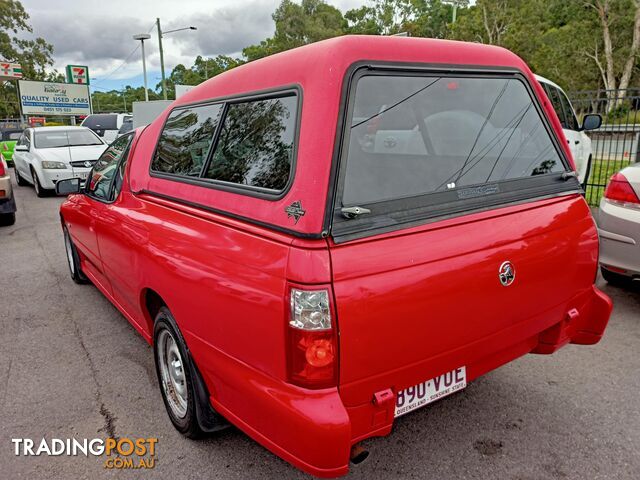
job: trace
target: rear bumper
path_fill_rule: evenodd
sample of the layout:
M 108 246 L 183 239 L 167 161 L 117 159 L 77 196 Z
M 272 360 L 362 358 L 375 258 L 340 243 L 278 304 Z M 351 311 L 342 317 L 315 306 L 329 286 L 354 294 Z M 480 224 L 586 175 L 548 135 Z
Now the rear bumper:
M 15 202 L 15 198 L 11 197 L 7 199 L 0 199 L 0 214 L 8 214 L 16 212 L 17 208 Z
M 640 275 L 640 209 L 629 208 L 620 206 L 603 199 L 600 205 L 598 216 L 598 222 L 600 242 L 600 263 L 605 267 L 614 267 L 616 273 L 623 273 L 619 270 L 625 270 L 628 276 Z
M 342 402 L 337 388 L 318 390 L 303 389 L 274 378 L 227 355 L 192 334 L 186 333 L 185 338 L 208 387 L 212 406 L 231 423 L 272 452 L 303 471 L 318 477 L 336 477 L 348 473 L 351 444 L 351 424 L 347 411 Z
M 11 213 L 16 212 L 16 206 L 13 194 L 11 181 L 10 176 L 6 175 L 7 176 L 0 177 L 0 214 Z
M 346 407 L 338 389 L 306 390 L 278 380 L 232 358 L 195 336 L 186 334 L 188 343 L 208 386 L 213 407 L 229 421 L 272 452 L 304 471 L 319 477 L 336 477 L 348 473 L 351 447 L 365 438 L 387 435 L 391 432 L 394 420 L 395 395 L 382 404 L 376 404 L 372 395 L 369 402 Z M 462 365 L 466 366 L 468 380 L 472 380 L 508 362 L 528 353 L 550 354 L 569 343 L 588 345 L 596 343 L 602 338 L 612 307 L 612 301 L 603 293 L 593 286 L 565 304 L 553 308 L 536 317 L 524 320 L 507 331 L 498 333 L 457 350 L 393 372 L 394 384 L 387 386 L 394 392 Z

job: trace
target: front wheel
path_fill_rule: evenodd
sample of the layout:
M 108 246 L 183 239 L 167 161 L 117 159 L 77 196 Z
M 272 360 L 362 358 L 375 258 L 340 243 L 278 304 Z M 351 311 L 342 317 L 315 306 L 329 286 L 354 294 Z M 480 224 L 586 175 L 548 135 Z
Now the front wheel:
M 17 168 L 14 163 L 14 170 L 16 177 L 16 181 L 18 186 L 28 186 L 29 184 L 20 174 Z
M 53 191 L 49 189 L 45 189 L 41 184 L 37 174 L 35 170 L 32 167 L 31 173 L 32 171 L 32 177 L 34 182 L 34 186 L 36 193 L 36 195 L 40 198 L 46 197 L 50 195 Z
M 162 307 L 156 317 L 154 329 L 154 351 L 156 370 L 164 403 L 171 421 L 176 429 L 186 437 L 194 439 L 202 436 L 203 432 L 198 423 L 196 409 L 196 396 L 185 343 L 170 312 L 166 307 Z

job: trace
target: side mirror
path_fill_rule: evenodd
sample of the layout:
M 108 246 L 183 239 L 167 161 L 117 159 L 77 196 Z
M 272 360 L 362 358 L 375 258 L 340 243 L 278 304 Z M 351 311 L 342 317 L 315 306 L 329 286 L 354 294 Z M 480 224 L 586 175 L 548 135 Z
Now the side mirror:
M 29 151 L 26 145 L 17 145 L 17 143 L 14 147 L 14 151 L 25 152 Z
M 586 131 L 598 129 L 602 123 L 602 119 L 601 115 L 597 114 L 589 114 L 584 116 L 582 127 L 582 131 Z
M 67 195 L 77 193 L 79 193 L 81 189 L 81 182 L 80 178 L 73 178 L 69 179 L 65 179 L 57 182 L 55 186 L 55 190 L 57 195 Z

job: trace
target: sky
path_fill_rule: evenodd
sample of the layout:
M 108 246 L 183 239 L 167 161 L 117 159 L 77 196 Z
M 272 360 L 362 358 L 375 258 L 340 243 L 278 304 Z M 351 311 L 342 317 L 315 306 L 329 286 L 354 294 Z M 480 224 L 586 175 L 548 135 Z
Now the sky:
M 196 31 L 188 30 L 165 35 L 163 41 L 166 75 L 178 64 L 192 65 L 197 55 L 212 57 L 219 54 L 238 56 L 244 47 L 258 42 L 273 34 L 275 26 L 271 17 L 280 0 L 85 0 L 81 1 L 63 0 L 20 0 L 30 17 L 34 37 L 39 35 L 54 46 L 55 68 L 63 74 L 66 64 L 88 65 L 91 79 L 91 86 L 99 90 L 121 89 L 125 85 L 139 86 L 143 84 L 141 54 L 140 49 L 133 51 L 140 44 L 131 37 L 135 34 L 148 33 L 152 36 L 145 44 L 148 84 L 153 89 L 160 81 L 160 65 L 155 18 L 160 17 L 163 31 L 190 26 L 198 27 Z M 363 5 L 368 0 L 326 0 L 343 11 Z

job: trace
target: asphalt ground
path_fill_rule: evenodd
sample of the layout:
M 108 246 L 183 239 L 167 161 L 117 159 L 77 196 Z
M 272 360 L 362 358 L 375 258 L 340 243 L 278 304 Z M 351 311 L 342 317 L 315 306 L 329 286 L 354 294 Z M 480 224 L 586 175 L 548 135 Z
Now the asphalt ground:
M 152 349 L 93 285 L 75 285 L 69 278 L 58 215 L 61 198 L 38 198 L 31 187 L 15 187 L 18 209 L 16 225 L 0 229 L 0 479 L 144 478 L 289 479 L 309 477 L 284 462 L 233 427 L 200 441 L 187 440 L 174 430 L 165 412 L 155 374 Z M 528 355 L 471 383 L 466 390 L 398 419 L 390 436 L 364 442 L 371 455 L 362 465 L 352 468 L 348 479 L 420 478 L 427 479 L 640 479 L 640 288 L 622 289 L 609 286 L 600 279 L 597 284 L 614 300 L 615 308 L 605 337 L 597 346 L 568 346 L 552 356 Z M 16 456 L 11 438 L 79 438 L 106 438 L 157 437 L 155 469 L 123 470 L 105 468 L 105 457 L 65 456 Z

